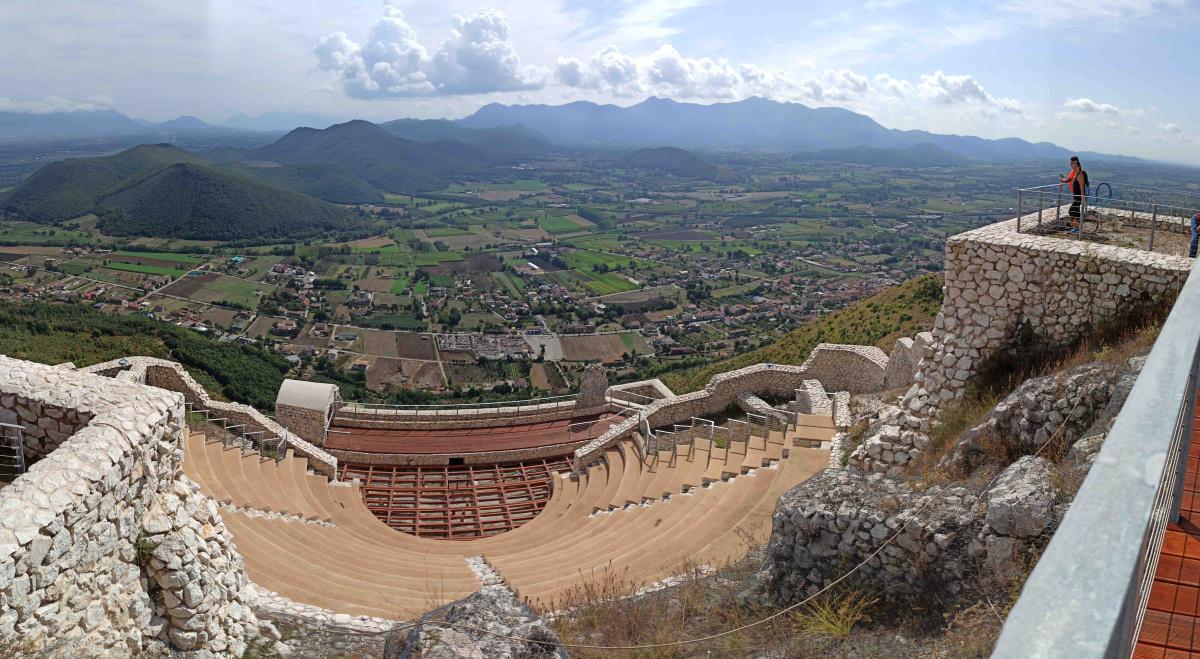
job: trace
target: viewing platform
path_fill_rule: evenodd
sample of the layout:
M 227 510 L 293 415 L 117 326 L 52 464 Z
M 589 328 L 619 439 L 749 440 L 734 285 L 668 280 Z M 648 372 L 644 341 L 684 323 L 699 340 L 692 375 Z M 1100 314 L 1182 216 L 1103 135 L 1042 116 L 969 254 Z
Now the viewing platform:
M 1187 657 L 1200 653 L 1200 490 L 1200 434 L 1197 392 L 1200 356 L 1200 276 L 1187 260 L 1177 259 L 1191 270 L 1133 387 L 1063 521 L 1032 572 L 1006 620 L 993 657 Z M 1060 205 L 1056 190 L 1022 189 L 1019 204 L 1025 213 L 1016 220 L 1017 232 L 1107 245 L 1094 251 L 1103 259 L 1126 254 L 1152 272 L 1157 259 L 1187 256 L 1191 218 L 1200 208 L 1200 194 L 1131 187 L 1130 195 L 1087 196 L 1077 233 L 1073 231 L 1068 205 Z
M 1200 211 L 1200 192 L 1098 182 L 1081 199 L 1076 213 L 1080 219 L 1076 220 L 1072 214 L 1074 201 L 1069 188 L 1064 185 L 1050 185 L 1019 189 L 1017 203 L 1017 231 L 1024 233 L 1056 237 L 1187 257 L 1190 248 L 1192 218 Z

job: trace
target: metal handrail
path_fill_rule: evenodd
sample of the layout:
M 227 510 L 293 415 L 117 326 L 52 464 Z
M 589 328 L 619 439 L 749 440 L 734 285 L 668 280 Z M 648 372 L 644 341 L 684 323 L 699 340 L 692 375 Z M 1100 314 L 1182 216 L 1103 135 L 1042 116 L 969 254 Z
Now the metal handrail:
M 1027 581 L 1006 621 L 994 651 L 995 657 L 1129 657 L 1136 641 L 1153 579 L 1166 523 L 1177 518 L 1196 405 L 1197 371 L 1200 361 L 1200 275 L 1193 269 L 1111 430 L 1067 514 Z
M 1181 190 L 1177 191 L 1139 186 L 1121 186 L 1118 190 L 1148 195 L 1144 200 L 1113 195 L 1112 184 L 1098 182 L 1089 193 L 1086 189 L 1081 197 L 1077 228 L 1065 226 L 1076 221 L 1063 208 L 1074 201 L 1074 195 L 1061 184 L 1056 184 L 1019 188 L 1017 192 L 1017 232 L 1043 233 L 1046 229 L 1059 230 L 1069 228 L 1081 238 L 1085 232 L 1087 221 L 1095 224 L 1097 231 L 1102 228 L 1102 217 L 1116 223 L 1137 224 L 1148 224 L 1150 230 L 1146 250 L 1153 251 L 1156 230 L 1161 227 L 1178 230 L 1190 229 L 1190 219 L 1200 213 L 1200 194 Z M 1035 201 L 1037 206 L 1036 219 L 1031 225 L 1025 215 L 1028 210 L 1032 214 Z M 1168 199 L 1169 203 L 1157 197 L 1164 195 L 1179 195 L 1182 199 Z M 1102 185 L 1109 189 L 1108 196 L 1101 196 L 1098 191 Z M 1046 218 L 1047 211 L 1053 216 Z
M 578 399 L 578 395 L 573 394 L 540 398 L 516 400 L 492 401 L 455 404 L 395 404 L 352 402 L 346 402 L 341 409 L 352 408 L 366 410 L 432 411 L 445 410 L 469 410 L 514 407 L 523 407 L 553 404 L 560 407 L 563 402 L 573 402 Z
M 0 423 L 0 443 L 3 443 L 3 448 L 11 448 L 13 454 L 11 462 L 5 460 L 1 466 L 9 468 L 13 476 L 24 474 L 27 470 L 24 452 L 24 427 L 16 424 Z

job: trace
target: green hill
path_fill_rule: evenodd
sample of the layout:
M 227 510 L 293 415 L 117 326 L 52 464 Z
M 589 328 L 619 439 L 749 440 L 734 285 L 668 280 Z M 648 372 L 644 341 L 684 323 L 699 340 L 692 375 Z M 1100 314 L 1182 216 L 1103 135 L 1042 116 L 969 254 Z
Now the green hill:
M 335 203 L 379 203 L 384 201 L 384 196 L 378 189 L 354 175 L 342 167 L 326 164 L 297 165 L 270 167 L 253 166 L 249 164 L 233 164 L 230 169 L 239 174 L 258 179 L 269 184 Z
M 262 410 L 270 410 L 288 364 L 281 357 L 255 347 L 219 343 L 214 339 L 191 330 L 139 316 L 119 316 L 98 311 L 83 305 L 53 305 L 41 303 L 0 302 L 0 353 L 19 358 L 54 364 L 70 361 L 81 367 L 132 355 L 152 356 L 177 361 L 185 365 L 190 373 L 215 396 L 252 405 Z
M 716 180 L 720 173 L 718 168 L 693 152 L 673 147 L 637 149 L 620 159 L 619 164 L 627 169 L 643 170 L 685 178 L 711 180 Z
M 138 146 L 111 156 L 92 158 L 73 158 L 44 165 L 20 184 L 0 198 L 0 208 L 37 223 L 54 223 L 92 212 L 104 196 L 139 178 L 176 163 L 201 164 L 203 160 L 187 151 L 167 144 Z
M 221 240 L 291 237 L 325 231 L 352 228 L 360 222 L 348 210 L 291 191 L 273 187 L 253 180 L 204 166 L 179 162 L 162 169 L 135 183 L 104 197 L 97 207 L 100 229 L 109 235 Z
M 445 153 L 429 145 L 397 137 L 378 125 L 360 119 L 324 129 L 297 128 L 270 145 L 245 152 L 247 160 L 267 161 L 290 165 L 324 164 L 336 166 L 385 192 L 427 191 L 440 189 L 466 175 L 483 171 L 484 165 L 476 159 Z
M 847 307 L 810 321 L 774 343 L 746 353 L 699 367 L 664 374 L 659 377 L 676 393 L 695 391 L 703 387 L 713 375 L 758 363 L 801 364 L 818 343 L 839 343 L 877 346 L 889 352 L 896 339 L 929 330 L 942 303 L 942 278 L 937 275 L 925 275 L 907 281 Z
M 439 144 L 451 141 L 468 145 L 490 161 L 497 162 L 510 162 L 531 158 L 544 153 L 551 148 L 551 144 L 535 132 L 519 125 L 479 129 L 465 127 L 451 121 L 442 119 L 432 120 L 400 119 L 380 124 L 388 132 L 398 137 L 416 142 Z M 440 150 L 446 150 L 437 145 Z

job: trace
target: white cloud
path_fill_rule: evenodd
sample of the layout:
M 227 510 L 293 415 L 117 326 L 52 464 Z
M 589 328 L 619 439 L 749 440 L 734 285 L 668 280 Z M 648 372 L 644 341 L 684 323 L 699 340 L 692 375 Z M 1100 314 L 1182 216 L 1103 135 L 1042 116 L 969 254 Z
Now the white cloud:
M 1182 127 L 1177 124 L 1173 123 L 1164 123 L 1159 126 L 1162 130 L 1169 133 L 1178 135 L 1183 133 Z
M 454 16 L 451 36 L 431 56 L 421 42 L 398 8 L 386 6 L 383 17 L 371 28 L 366 44 L 358 45 L 343 32 L 333 33 L 320 39 L 313 49 L 321 69 L 334 73 L 346 95 L 359 98 L 376 98 L 471 94 L 539 89 L 544 85 L 545 71 L 522 64 L 509 38 L 509 27 L 504 15 L 494 9 L 484 9 L 468 17 Z
M 48 96 L 40 100 L 23 101 L 0 97 L 0 111 L 37 114 L 43 114 L 63 112 L 83 112 L 110 109 L 114 104 L 114 100 L 107 96 L 98 96 L 88 97 L 78 101 L 74 101 L 57 96 Z
M 970 75 L 949 75 L 939 70 L 932 74 L 921 75 L 918 83 L 915 88 L 917 95 L 934 103 L 948 105 L 976 105 L 988 112 L 998 111 L 1013 114 L 1024 114 L 1024 104 L 1015 99 L 994 97 L 986 91 L 980 82 Z
M 1114 116 L 1123 114 L 1122 109 L 1110 104 L 1097 102 L 1088 98 L 1077 98 L 1075 99 L 1068 99 L 1062 106 L 1067 109 L 1084 113 L 1095 114 L 1113 115 Z
M 596 90 L 610 93 L 616 96 L 635 96 L 645 92 L 640 79 L 640 66 L 635 59 L 623 53 L 615 46 L 610 45 L 597 52 L 586 62 L 573 58 L 559 58 L 555 64 L 555 76 L 558 81 L 566 86 Z

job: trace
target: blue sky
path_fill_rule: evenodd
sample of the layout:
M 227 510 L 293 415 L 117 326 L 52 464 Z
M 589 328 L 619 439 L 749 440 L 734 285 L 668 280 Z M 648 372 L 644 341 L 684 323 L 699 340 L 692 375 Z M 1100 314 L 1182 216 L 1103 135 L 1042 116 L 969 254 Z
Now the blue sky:
M 217 122 L 236 112 L 296 111 L 381 120 L 403 117 L 463 116 L 485 103 L 558 103 L 583 99 L 628 105 L 653 95 L 704 103 L 760 96 L 815 105 L 835 105 L 862 112 L 891 127 L 1052 141 L 1068 147 L 1200 163 L 1200 88 L 1200 2 L 1180 0 L 1089 0 L 1077 3 L 1007 0 L 988 3 L 875 0 L 859 3 L 697 0 L 536 0 L 477 2 L 462 0 L 190 0 L 116 0 L 103 4 L 85 0 L 4 0 L 0 14 L 0 109 L 35 111 L 75 107 L 111 107 L 136 117 L 160 120 L 187 113 Z

